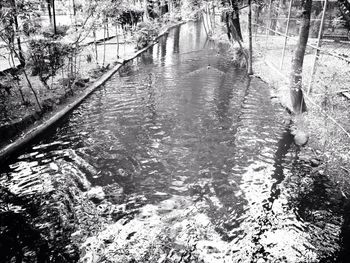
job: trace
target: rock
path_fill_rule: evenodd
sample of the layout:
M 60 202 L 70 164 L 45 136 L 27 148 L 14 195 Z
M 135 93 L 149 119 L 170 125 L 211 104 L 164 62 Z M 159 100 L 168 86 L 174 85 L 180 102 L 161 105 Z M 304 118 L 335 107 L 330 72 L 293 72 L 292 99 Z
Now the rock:
M 94 202 L 100 202 L 104 200 L 105 198 L 105 194 L 102 187 L 101 186 L 97 186 L 92 188 L 87 192 L 87 197 Z
M 33 116 L 35 120 L 39 120 L 41 117 L 41 112 L 40 111 L 36 111 L 33 115 Z
M 79 80 L 85 83 L 88 83 L 90 80 L 90 78 L 86 77 L 88 78 L 82 78 Z
M 58 164 L 56 164 L 52 162 L 53 163 L 49 163 L 51 164 L 49 165 L 52 170 L 57 171 L 59 170 L 59 167 L 56 165 Z
M 258 263 L 265 263 L 265 260 L 263 258 L 259 258 L 257 262 Z
M 310 162 L 310 156 L 308 155 L 302 154 L 304 155 L 300 154 L 299 159 L 301 161 L 307 163 L 305 162 Z
M 278 97 L 273 97 L 272 96 L 271 101 L 273 104 L 278 104 L 280 101 Z
M 85 87 L 85 83 L 83 81 L 79 80 L 75 82 L 75 86 L 80 87 Z
M 123 177 L 128 177 L 129 175 L 124 169 L 120 168 L 118 170 L 119 175 Z
M 318 167 L 320 164 L 321 163 L 320 160 L 314 158 L 310 160 L 310 163 L 312 167 Z
M 307 133 L 303 131 L 299 130 L 295 132 L 294 139 L 295 144 L 299 146 L 303 146 L 307 143 L 309 138 Z

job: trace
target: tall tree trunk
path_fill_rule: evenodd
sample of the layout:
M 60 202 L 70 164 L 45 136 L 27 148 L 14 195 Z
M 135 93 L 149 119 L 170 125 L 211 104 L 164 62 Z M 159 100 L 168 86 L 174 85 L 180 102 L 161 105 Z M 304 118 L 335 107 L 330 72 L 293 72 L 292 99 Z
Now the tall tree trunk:
M 27 82 L 27 83 L 33 94 L 35 98 L 37 104 L 41 112 L 42 110 L 42 108 L 37 95 L 36 92 L 33 87 L 26 72 L 25 67 L 23 70 L 23 73 Z
M 75 0 L 72 0 L 72 5 L 74 18 L 76 15 L 76 7 Z
M 149 16 L 150 18 L 148 11 L 148 0 L 145 0 L 143 1 L 144 5 L 144 21 L 149 21 Z
M 52 19 L 51 4 L 51 0 L 47 0 L 47 6 L 49 18 L 50 25 L 52 26 L 53 22 Z
M 237 3 L 237 1 L 231 0 L 230 0 L 230 4 L 232 8 L 232 11 L 228 11 L 225 16 L 225 17 L 227 28 L 229 38 L 231 38 L 232 36 L 233 40 L 234 40 L 238 42 L 243 41 L 242 35 L 241 32 L 239 16 L 239 11 Z
M 18 32 L 19 34 L 19 28 L 17 14 L 17 9 L 16 2 L 17 1 L 13 0 L 12 3 L 14 11 L 14 16 L 13 16 L 15 28 L 16 33 L 17 37 L 17 42 L 18 52 L 19 58 L 18 56 L 21 66 L 24 67 L 25 65 L 25 60 L 22 49 L 21 45 L 21 41 Z
M 110 38 L 109 25 L 108 17 L 107 19 L 106 17 L 107 23 L 106 21 L 106 25 L 107 39 L 109 39 Z
M 248 69 L 247 71 L 248 75 L 252 75 L 253 74 L 252 63 L 253 50 L 252 43 L 252 11 L 251 0 L 248 0 L 248 9 L 249 7 L 248 14 L 248 23 L 249 41 L 249 54 Z
M 103 36 L 103 58 L 102 67 L 104 67 L 106 55 L 106 21 L 104 18 L 103 33 L 104 33 Z
M 56 19 L 55 3 L 55 0 L 52 0 L 52 4 L 53 20 L 54 32 L 55 36 L 57 34 Z
M 97 64 L 98 66 L 98 49 L 96 35 L 96 28 L 94 28 L 93 31 L 94 42 L 95 58 Z
M 120 47 L 119 38 L 118 29 L 116 25 L 116 34 L 117 48 L 117 57 L 119 60 L 119 51 Z
M 296 114 L 299 114 L 306 111 L 306 105 L 303 97 L 302 86 L 302 71 L 305 52 L 309 34 L 310 24 L 310 20 L 312 5 L 312 0 L 304 0 L 302 7 L 302 15 L 298 41 L 294 56 L 292 63 L 291 84 L 290 82 L 291 94 L 291 98 L 293 109 Z

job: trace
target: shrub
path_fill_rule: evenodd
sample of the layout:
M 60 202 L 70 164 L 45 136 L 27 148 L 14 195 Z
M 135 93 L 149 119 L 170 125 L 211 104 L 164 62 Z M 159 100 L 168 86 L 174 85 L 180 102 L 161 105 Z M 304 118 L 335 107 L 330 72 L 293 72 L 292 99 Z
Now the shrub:
M 72 51 L 70 47 L 66 44 L 63 44 L 57 41 L 53 41 L 52 39 L 34 39 L 29 42 L 29 55 L 30 53 L 28 64 L 31 68 L 33 76 L 39 76 L 40 81 L 48 88 L 47 80 L 51 77 L 56 75 L 57 70 L 63 65 L 65 57 Z
M 136 42 L 136 46 L 138 50 L 143 48 L 149 45 L 159 33 L 159 26 L 157 23 L 151 22 L 140 22 L 137 27 L 135 36 Z

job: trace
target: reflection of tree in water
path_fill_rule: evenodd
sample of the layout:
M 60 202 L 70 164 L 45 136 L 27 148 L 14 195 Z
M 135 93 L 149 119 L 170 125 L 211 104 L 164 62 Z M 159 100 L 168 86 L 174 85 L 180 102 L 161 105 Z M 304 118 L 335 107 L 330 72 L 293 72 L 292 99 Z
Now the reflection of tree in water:
M 211 172 L 212 184 L 215 196 L 221 201 L 222 207 L 216 207 L 209 198 L 207 200 L 210 207 L 208 214 L 215 226 L 216 231 L 222 235 L 223 240 L 230 241 L 232 240 L 241 234 L 241 230 L 230 232 L 234 229 L 239 229 L 242 220 L 238 219 L 239 215 L 244 214 L 244 206 L 247 202 L 242 195 L 237 195 L 237 193 L 240 189 L 238 183 L 233 180 L 229 177 L 232 173 L 232 168 L 236 165 L 231 157 L 235 155 L 235 148 L 232 142 L 228 145 L 221 145 L 214 142 L 216 148 L 214 154 L 218 155 L 214 162 L 209 161 L 206 165 L 215 165 L 215 167 L 210 167 Z M 221 129 L 216 131 L 218 134 L 217 136 L 219 140 L 228 136 L 233 139 L 237 130 L 231 131 L 227 129 L 232 126 L 234 120 L 229 118 L 228 114 L 230 107 L 230 102 L 233 96 L 233 85 L 224 85 L 222 81 L 216 91 L 216 111 L 218 119 L 222 125 L 225 121 L 225 129 Z M 238 109 L 239 113 L 233 117 L 237 121 L 241 115 L 244 104 L 249 93 L 250 83 L 250 78 L 247 78 L 243 95 L 240 99 L 241 103 Z M 212 160 L 213 151 L 208 151 L 206 160 Z M 231 72 L 226 74 L 232 74 Z
M 195 45 L 195 48 L 198 49 L 200 48 L 200 44 L 202 43 L 201 39 L 202 29 L 202 25 L 198 26 L 196 26 L 195 29 L 195 38 L 196 36 L 195 41 L 196 41 Z M 202 22 L 198 22 L 196 23 L 200 23 Z
M 142 64 L 146 65 L 150 65 L 154 63 L 153 56 L 153 52 L 154 46 L 150 46 L 148 50 L 141 54 L 141 60 Z
M 278 142 L 278 146 L 277 150 L 274 155 L 274 172 L 272 176 L 272 178 L 276 179 L 276 181 L 272 184 L 271 189 L 270 198 L 269 196 L 268 200 L 269 201 L 264 204 L 265 209 L 270 210 L 271 210 L 274 200 L 276 200 L 280 194 L 280 190 L 277 186 L 282 182 L 285 177 L 283 171 L 285 169 L 286 165 L 286 157 L 294 142 L 293 136 L 290 131 L 289 125 L 283 133 L 279 141 Z
M 128 62 L 121 67 L 118 71 L 118 73 L 120 77 L 129 76 L 134 69 L 133 61 L 130 61 Z
M 350 256 L 350 200 L 347 199 L 343 204 L 342 211 L 343 221 L 340 238 L 341 236 L 341 243 L 342 247 L 338 257 L 338 261 L 336 262 L 346 262 L 349 260 Z
M 161 52 L 160 54 L 163 62 L 164 62 L 164 58 L 166 55 L 167 51 L 166 46 L 167 46 L 168 34 L 166 34 L 160 38 L 158 44 L 160 48 L 160 52 Z
M 179 49 L 180 38 L 180 34 L 181 26 L 177 26 L 174 30 L 174 41 L 173 52 L 174 54 L 179 53 L 180 47 Z
M 152 117 L 151 117 L 153 124 L 156 124 L 156 118 L 157 114 L 156 105 L 156 93 L 154 85 L 155 79 L 155 75 L 152 73 L 148 73 L 148 76 L 145 82 L 146 83 L 148 100 L 147 101 L 147 106 L 146 106 L 149 110 L 151 114 Z
M 216 113 L 220 124 L 222 129 L 227 129 L 231 127 L 232 123 L 232 118 L 229 114 L 230 104 L 233 97 L 233 93 L 234 87 L 236 83 L 234 82 L 229 85 L 225 85 L 226 79 L 229 75 L 227 74 L 223 76 L 220 84 L 216 90 L 215 100 L 216 104 Z M 228 74 L 232 74 L 231 72 Z

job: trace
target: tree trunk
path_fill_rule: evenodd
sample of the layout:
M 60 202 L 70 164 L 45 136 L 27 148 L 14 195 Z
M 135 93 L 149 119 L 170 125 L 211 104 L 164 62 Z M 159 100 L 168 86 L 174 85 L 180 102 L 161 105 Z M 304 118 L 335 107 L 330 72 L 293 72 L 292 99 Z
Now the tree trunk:
M 104 67 L 106 55 L 106 21 L 104 21 L 103 30 L 104 33 L 103 38 L 103 58 L 102 67 Z
M 76 17 L 76 7 L 75 0 L 72 0 L 73 14 L 74 17 Z
M 16 85 L 18 89 L 22 100 L 22 104 L 25 105 L 26 103 L 26 102 L 22 89 L 20 85 Z
M 53 20 L 54 32 L 55 36 L 57 34 L 56 19 L 55 3 L 55 0 L 52 0 L 52 4 Z
M 95 59 L 95 60 L 98 66 L 98 50 L 96 38 L 96 28 L 94 28 L 93 31 L 94 43 Z
M 306 49 L 306 45 L 308 40 L 310 24 L 310 20 L 312 4 L 312 0 L 305 0 L 302 7 L 302 15 L 298 41 L 296 49 L 292 63 L 292 68 L 290 88 L 291 88 L 291 98 L 293 110 L 297 115 L 305 111 L 306 111 L 306 105 L 303 97 L 302 86 L 302 72 L 304 57 Z
M 25 60 L 22 49 L 21 45 L 21 41 L 18 32 L 19 32 L 19 28 L 17 14 L 17 9 L 16 2 L 17 1 L 13 0 L 14 16 L 13 15 L 14 21 L 14 22 L 17 38 L 18 53 L 19 57 L 18 56 L 21 66 L 24 67 L 25 65 Z
M 108 18 L 106 18 L 106 22 L 107 20 L 106 25 L 107 39 L 111 38 L 110 37 L 109 27 L 109 23 Z
M 23 69 L 23 73 L 27 82 L 28 85 L 32 92 L 34 96 L 38 106 L 40 110 L 41 112 L 42 110 L 42 108 L 37 95 L 36 92 L 33 87 L 30 81 L 25 69 Z
M 149 21 L 148 5 L 148 0 L 144 0 L 144 21 Z
M 234 38 L 232 39 L 238 42 L 243 40 L 241 32 L 239 16 L 239 10 L 236 1 L 230 0 L 230 4 L 232 8 L 232 11 L 230 11 L 226 12 L 225 17 L 227 28 L 229 39 Z
M 47 0 L 47 6 L 49 18 L 50 25 L 52 26 L 53 22 L 52 21 L 51 3 L 51 0 Z
M 50 87 L 47 82 L 47 78 L 43 77 L 44 76 L 39 76 L 39 78 L 42 83 L 45 87 L 46 89 L 50 90 Z
M 252 63 L 252 57 L 253 55 L 252 48 L 253 50 L 252 45 L 252 13 L 251 0 L 248 0 L 248 9 L 249 7 L 248 14 L 248 23 L 249 41 L 249 55 L 248 68 L 248 72 L 247 70 L 248 75 L 252 75 L 253 74 Z
M 237 3 L 238 2 L 234 0 L 230 0 L 229 3 L 232 8 L 232 10 L 227 11 L 224 13 L 223 20 L 225 21 L 227 29 L 227 34 L 230 41 L 236 41 L 239 45 L 241 51 L 246 63 L 247 68 L 247 72 L 250 72 L 248 71 L 249 61 L 249 55 L 247 51 L 243 46 L 242 43 L 243 40 L 241 32 L 239 16 L 239 9 Z
M 119 47 L 120 49 L 119 44 L 119 36 L 118 31 L 118 27 L 116 24 L 116 34 L 117 48 L 117 57 L 119 60 Z

